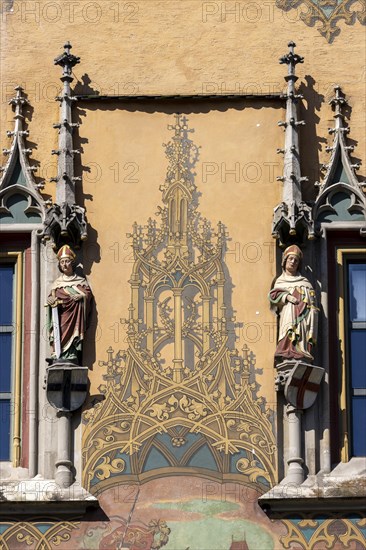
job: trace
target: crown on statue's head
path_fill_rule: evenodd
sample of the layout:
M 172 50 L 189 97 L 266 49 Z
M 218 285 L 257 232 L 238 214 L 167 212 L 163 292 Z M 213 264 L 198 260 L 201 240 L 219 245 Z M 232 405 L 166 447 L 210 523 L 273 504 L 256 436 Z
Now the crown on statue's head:
M 283 255 L 283 260 L 287 258 L 289 255 L 293 255 L 298 257 L 301 260 L 303 258 L 303 254 L 300 248 L 296 245 L 292 245 L 288 247 L 287 247 L 284 252 Z
M 289 246 L 284 250 L 282 257 L 282 263 L 281 261 L 282 268 L 285 268 L 286 261 L 289 256 L 292 255 L 296 256 L 299 260 L 299 265 L 301 264 L 303 257 L 303 253 L 299 247 L 294 244 Z
M 69 245 L 65 245 L 61 247 L 57 253 L 57 255 L 58 261 L 59 261 L 64 258 L 68 258 L 75 261 L 76 255 Z

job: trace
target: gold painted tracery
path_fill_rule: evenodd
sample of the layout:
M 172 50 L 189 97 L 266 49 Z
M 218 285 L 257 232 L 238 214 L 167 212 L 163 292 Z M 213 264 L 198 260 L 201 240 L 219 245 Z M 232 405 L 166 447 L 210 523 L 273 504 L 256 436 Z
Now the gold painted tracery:
M 337 515 L 332 518 L 300 518 L 296 520 L 292 519 L 281 519 L 282 523 L 286 526 L 287 533 L 280 538 L 281 542 L 285 549 L 296 547 L 305 550 L 315 550 L 319 548 L 326 548 L 331 549 L 335 547 L 336 543 L 342 543 L 345 548 L 349 548 L 352 542 L 359 543 L 362 549 L 366 542 L 365 535 L 366 519 L 357 514 L 353 518 L 342 517 Z
M 135 223 L 131 234 L 134 264 L 130 280 L 131 300 L 128 319 L 121 320 L 127 327 L 128 350 L 115 352 L 109 347 L 106 361 L 98 361 L 106 369 L 105 382 L 99 389 L 106 398 L 84 414 L 84 485 L 89 488 L 118 476 L 142 480 L 147 476 L 144 466 L 152 446 L 171 467 L 159 467 L 154 475 L 181 473 L 194 473 L 198 468 L 188 468 L 194 449 L 209 452 L 217 464 L 217 475 L 222 478 L 235 475 L 247 484 L 257 483 L 264 488 L 275 481 L 276 461 L 275 454 L 276 446 L 270 417 L 272 413 L 265 406 L 264 400 L 256 397 L 256 384 L 250 380 L 251 354 L 246 347 L 241 355 L 229 345 L 227 306 L 223 258 L 226 237 L 224 225 L 220 221 L 216 229 L 197 212 L 195 189 L 191 169 L 197 150 L 189 139 L 186 120 L 176 114 L 173 139 L 165 146 L 169 163 L 165 184 L 161 186 L 164 207 L 159 209 L 161 224 L 150 218 L 144 228 Z M 170 437 L 169 449 L 158 437 L 164 434 Z M 189 434 L 196 434 L 196 441 L 188 444 Z M 187 446 L 187 453 L 177 453 L 178 448 Z

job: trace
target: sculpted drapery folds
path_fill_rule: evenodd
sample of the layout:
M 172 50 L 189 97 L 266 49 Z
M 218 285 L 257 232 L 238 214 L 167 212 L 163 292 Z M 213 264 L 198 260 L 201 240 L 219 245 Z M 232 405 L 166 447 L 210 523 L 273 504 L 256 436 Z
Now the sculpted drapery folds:
M 282 261 L 282 275 L 276 279 L 274 286 L 269 294 L 271 306 L 280 315 L 279 334 L 275 356 L 276 360 L 295 360 L 300 359 L 311 362 L 313 361 L 312 348 L 316 343 L 318 314 L 315 292 L 309 280 L 300 274 L 299 270 L 303 254 L 297 245 L 291 245 L 284 251 Z
M 75 273 L 74 266 L 76 255 L 68 245 L 63 245 L 57 254 L 61 276 L 56 279 L 51 287 L 47 302 L 49 307 L 49 334 L 50 342 L 53 348 L 52 359 L 57 360 L 70 361 L 80 365 L 82 357 L 82 346 L 86 328 L 92 294 L 89 284 L 85 278 Z

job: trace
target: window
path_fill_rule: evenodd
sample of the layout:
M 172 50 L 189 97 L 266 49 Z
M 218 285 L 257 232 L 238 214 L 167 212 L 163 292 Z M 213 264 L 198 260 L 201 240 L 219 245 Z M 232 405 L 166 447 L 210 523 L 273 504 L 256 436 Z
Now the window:
M 21 252 L 9 252 L 0 255 L 0 460 L 5 461 L 12 460 L 14 466 L 20 466 L 20 444 L 21 438 L 20 434 L 21 426 L 20 420 L 21 412 L 21 380 L 22 308 L 22 276 L 23 256 Z
M 347 462 L 353 457 L 366 456 L 366 432 L 364 427 L 366 423 L 366 261 L 366 249 L 362 240 L 353 233 L 332 232 L 328 240 L 328 275 L 329 347 L 329 369 L 332 458 L 332 463 Z
M 366 259 L 357 261 L 352 259 L 348 259 L 346 267 L 347 281 L 347 307 L 346 318 L 347 328 L 346 340 L 348 343 L 347 357 L 348 369 L 348 396 L 351 410 L 350 429 L 351 438 L 350 443 L 351 456 L 366 456 L 366 432 L 365 428 L 366 422 Z

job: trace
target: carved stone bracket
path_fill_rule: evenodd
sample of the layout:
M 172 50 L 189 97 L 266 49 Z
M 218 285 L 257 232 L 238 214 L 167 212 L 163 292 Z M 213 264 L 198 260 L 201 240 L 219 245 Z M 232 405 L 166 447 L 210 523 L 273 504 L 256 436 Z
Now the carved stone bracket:
M 65 244 L 69 244 L 77 249 L 80 248 L 82 241 L 87 240 L 87 223 L 85 217 L 85 209 L 75 204 L 62 203 L 62 205 L 54 204 L 46 213 L 43 232 L 43 237 L 44 241 L 52 240 L 53 244 L 53 249 L 58 249 Z

